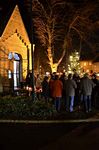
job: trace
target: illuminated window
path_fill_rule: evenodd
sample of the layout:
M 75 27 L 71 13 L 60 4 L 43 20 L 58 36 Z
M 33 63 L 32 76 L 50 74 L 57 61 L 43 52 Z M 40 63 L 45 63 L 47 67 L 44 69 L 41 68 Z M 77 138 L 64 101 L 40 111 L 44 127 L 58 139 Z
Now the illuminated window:
M 14 59 L 16 60 L 20 60 L 20 56 L 19 58 L 18 54 L 14 53 Z
M 11 70 L 8 70 L 8 78 L 11 79 L 12 77 L 12 75 Z
M 14 58 L 16 60 L 20 60 L 20 58 L 18 54 L 16 53 L 14 53 L 10 52 L 8 56 L 8 60 L 9 58 L 10 60 Z
M 13 55 L 11 51 L 8 56 L 8 60 L 9 58 L 11 60 L 13 57 Z
M 20 82 L 22 78 L 22 69 L 21 62 L 22 64 L 21 57 L 20 55 L 16 53 L 10 52 L 8 55 L 8 59 L 13 61 L 13 69 L 11 73 L 11 70 L 8 70 L 8 77 L 9 79 L 13 78 L 14 82 L 14 90 L 15 90 L 20 86 Z
M 86 66 L 86 62 L 85 61 L 84 66 Z
M 87 69 L 86 72 L 89 73 L 89 69 Z
M 91 61 L 89 64 L 90 65 L 92 65 Z

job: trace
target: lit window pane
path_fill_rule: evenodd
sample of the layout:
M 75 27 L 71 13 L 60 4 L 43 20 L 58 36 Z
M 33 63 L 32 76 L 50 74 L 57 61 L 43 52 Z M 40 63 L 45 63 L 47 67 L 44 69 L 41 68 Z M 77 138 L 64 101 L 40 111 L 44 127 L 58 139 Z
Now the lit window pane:
M 11 51 L 8 56 L 8 59 L 12 59 L 13 56 Z

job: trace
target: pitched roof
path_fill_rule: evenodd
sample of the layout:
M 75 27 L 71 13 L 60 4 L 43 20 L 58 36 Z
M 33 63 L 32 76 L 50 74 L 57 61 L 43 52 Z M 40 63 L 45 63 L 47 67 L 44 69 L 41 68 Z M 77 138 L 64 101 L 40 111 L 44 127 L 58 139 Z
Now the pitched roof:
M 8 9 L 10 10 L 6 10 L 6 12 L 1 16 L 0 21 L 0 35 L 1 37 L 4 33 L 4 31 L 6 27 L 9 22 L 9 20 L 10 20 L 12 15 L 15 15 L 16 16 L 17 13 L 17 19 L 19 19 L 20 20 L 21 18 L 21 21 L 22 19 L 21 24 L 23 24 L 24 28 L 26 29 L 27 35 L 30 41 L 31 41 L 31 38 L 30 33 L 31 35 L 30 30 L 30 18 L 27 18 L 27 16 L 22 9 L 19 9 L 21 8 L 17 5 L 14 5 L 14 4 Z M 21 31 L 24 32 L 22 31 L 23 29 L 21 29 L 21 27 L 23 26 L 20 26 L 20 27 Z M 13 31 L 14 29 L 13 28 L 15 28 L 16 27 L 12 27 L 12 28 Z M 15 17 L 14 21 L 16 20 L 16 19 Z M 17 25 L 19 23 L 18 21 Z M 27 21 L 28 19 L 28 23 Z

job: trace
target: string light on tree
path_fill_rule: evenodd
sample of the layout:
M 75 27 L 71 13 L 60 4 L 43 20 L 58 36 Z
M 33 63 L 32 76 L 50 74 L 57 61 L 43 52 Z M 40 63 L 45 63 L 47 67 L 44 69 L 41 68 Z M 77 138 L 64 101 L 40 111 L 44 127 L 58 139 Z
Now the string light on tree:
M 76 51 L 72 53 L 69 57 L 68 71 L 68 73 L 73 73 L 74 71 L 75 70 L 79 75 L 81 71 L 80 62 L 79 61 L 80 57 L 79 52 Z

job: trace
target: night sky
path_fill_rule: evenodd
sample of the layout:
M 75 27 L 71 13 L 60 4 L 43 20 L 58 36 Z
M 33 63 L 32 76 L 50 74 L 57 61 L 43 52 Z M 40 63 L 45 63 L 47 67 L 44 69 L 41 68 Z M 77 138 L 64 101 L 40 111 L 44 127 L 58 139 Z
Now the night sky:
M 96 24 L 94 29 L 93 30 L 91 34 L 91 37 L 90 34 L 87 38 L 87 41 L 94 47 L 91 49 L 90 45 L 89 45 L 83 41 L 82 44 L 82 54 L 81 52 L 82 58 L 86 58 L 86 56 L 90 58 L 91 56 L 96 55 L 99 53 L 99 1 L 97 0 L 67 0 L 67 4 L 68 3 L 72 6 L 73 10 L 69 9 L 69 7 L 66 8 L 66 18 L 68 23 L 69 21 L 69 19 L 72 15 L 73 11 L 80 10 L 83 12 L 83 8 L 87 10 L 89 8 L 84 6 L 86 6 L 91 4 L 91 2 L 93 6 L 96 5 L 96 8 L 94 12 L 90 15 L 90 19 L 92 23 L 92 24 Z M 0 20 L 1 20 L 3 16 L 3 20 L 5 15 L 6 16 L 10 10 L 14 8 L 15 4 L 18 4 L 22 15 L 23 20 L 25 23 L 26 28 L 30 36 L 29 19 L 30 21 L 29 10 L 30 9 L 28 5 L 29 0 L 0 0 Z M 77 45 L 79 45 L 79 42 L 78 37 L 74 32 L 72 37 L 73 39 L 73 47 L 78 49 Z M 39 49 L 43 49 L 40 43 L 40 42 L 37 37 L 35 37 L 37 43 L 37 52 L 41 53 Z M 45 6 L 47 10 L 47 1 L 50 1 L 48 0 L 40 0 L 41 3 L 45 5 Z M 59 45 L 57 45 L 57 40 L 56 42 L 56 47 L 59 47 Z M 64 12 L 64 10 L 62 13 L 63 16 Z M 59 53 L 59 51 L 57 55 L 58 57 Z M 88 12 L 86 11 L 85 11 L 86 13 Z M 45 54 L 44 52 L 43 56 Z

